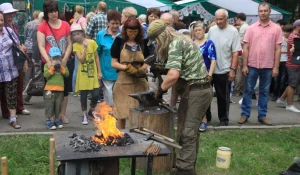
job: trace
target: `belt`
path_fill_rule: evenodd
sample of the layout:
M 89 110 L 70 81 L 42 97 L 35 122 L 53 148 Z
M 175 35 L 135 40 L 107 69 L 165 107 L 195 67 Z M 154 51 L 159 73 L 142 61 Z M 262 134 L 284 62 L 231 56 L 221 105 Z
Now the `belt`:
M 208 83 L 200 84 L 194 84 L 190 85 L 190 91 L 193 91 L 206 89 L 211 88 L 211 87 L 210 83 L 206 82 Z

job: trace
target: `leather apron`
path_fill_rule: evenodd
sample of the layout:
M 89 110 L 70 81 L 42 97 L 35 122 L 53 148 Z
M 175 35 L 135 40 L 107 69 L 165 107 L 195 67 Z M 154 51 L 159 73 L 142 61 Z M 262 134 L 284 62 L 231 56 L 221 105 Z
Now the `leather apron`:
M 145 78 L 137 78 L 132 76 L 128 74 L 124 71 L 120 71 L 119 73 L 113 89 L 114 112 L 114 117 L 118 119 L 124 119 L 129 118 L 129 108 L 133 108 L 138 106 L 138 101 L 133 98 L 127 95 L 132 94 L 148 90 L 149 86 Z M 121 49 L 120 58 L 120 63 L 123 64 L 128 65 L 126 64 L 131 64 L 136 68 L 137 68 L 141 67 L 144 63 L 144 57 L 140 46 L 140 51 L 132 51 L 125 48 L 126 44 L 125 42 L 122 51 Z

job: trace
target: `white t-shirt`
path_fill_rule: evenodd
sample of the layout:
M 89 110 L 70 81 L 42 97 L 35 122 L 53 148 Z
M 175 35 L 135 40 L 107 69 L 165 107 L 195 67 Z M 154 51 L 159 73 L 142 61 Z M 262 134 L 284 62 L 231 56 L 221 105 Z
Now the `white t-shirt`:
M 245 21 L 241 26 L 239 30 L 239 34 L 241 43 L 242 43 L 247 30 L 249 26 Z
M 281 45 L 281 51 L 287 52 L 287 39 L 284 38 L 284 35 L 283 37 L 283 41 Z M 281 53 L 280 63 L 281 62 L 286 62 L 288 58 L 288 54 L 286 53 Z
M 215 74 L 224 74 L 230 71 L 231 62 L 232 58 L 232 53 L 242 50 L 238 30 L 234 27 L 230 25 L 228 25 L 225 29 L 221 29 L 216 25 L 212 27 L 211 27 L 208 33 L 208 39 L 212 40 L 214 42 L 216 50 L 217 58 L 216 63 L 217 61 L 216 67 L 214 71 Z

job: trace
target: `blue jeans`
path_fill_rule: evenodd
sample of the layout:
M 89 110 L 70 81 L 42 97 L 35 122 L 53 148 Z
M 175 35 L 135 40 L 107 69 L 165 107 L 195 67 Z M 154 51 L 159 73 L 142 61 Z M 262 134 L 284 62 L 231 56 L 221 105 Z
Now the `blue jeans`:
M 258 77 L 260 78 L 259 81 L 259 88 L 258 109 L 258 119 L 260 120 L 265 117 L 266 117 L 267 111 L 267 107 L 269 96 L 269 92 L 272 76 L 272 70 L 271 68 L 259 69 L 248 66 L 248 74 L 245 78 L 244 87 L 243 101 L 241 107 L 242 111 L 241 116 L 245 116 L 248 118 L 250 117 L 252 104 L 252 95 L 254 91 L 254 87 L 255 87 Z

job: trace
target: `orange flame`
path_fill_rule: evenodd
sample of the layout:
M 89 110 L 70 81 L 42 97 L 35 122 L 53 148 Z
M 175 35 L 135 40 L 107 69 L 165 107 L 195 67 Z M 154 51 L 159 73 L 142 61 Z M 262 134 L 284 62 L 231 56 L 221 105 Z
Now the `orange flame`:
M 116 142 L 117 142 L 117 137 L 123 137 L 124 133 L 120 132 L 116 126 L 116 120 L 111 114 L 113 110 L 113 109 L 104 102 L 100 103 L 96 106 L 96 107 L 94 115 L 95 118 L 94 123 L 97 128 L 98 128 L 97 135 L 103 137 L 97 137 L 93 136 L 92 139 L 96 142 L 106 145 L 107 141 L 113 137 L 113 139 L 112 144 Z

